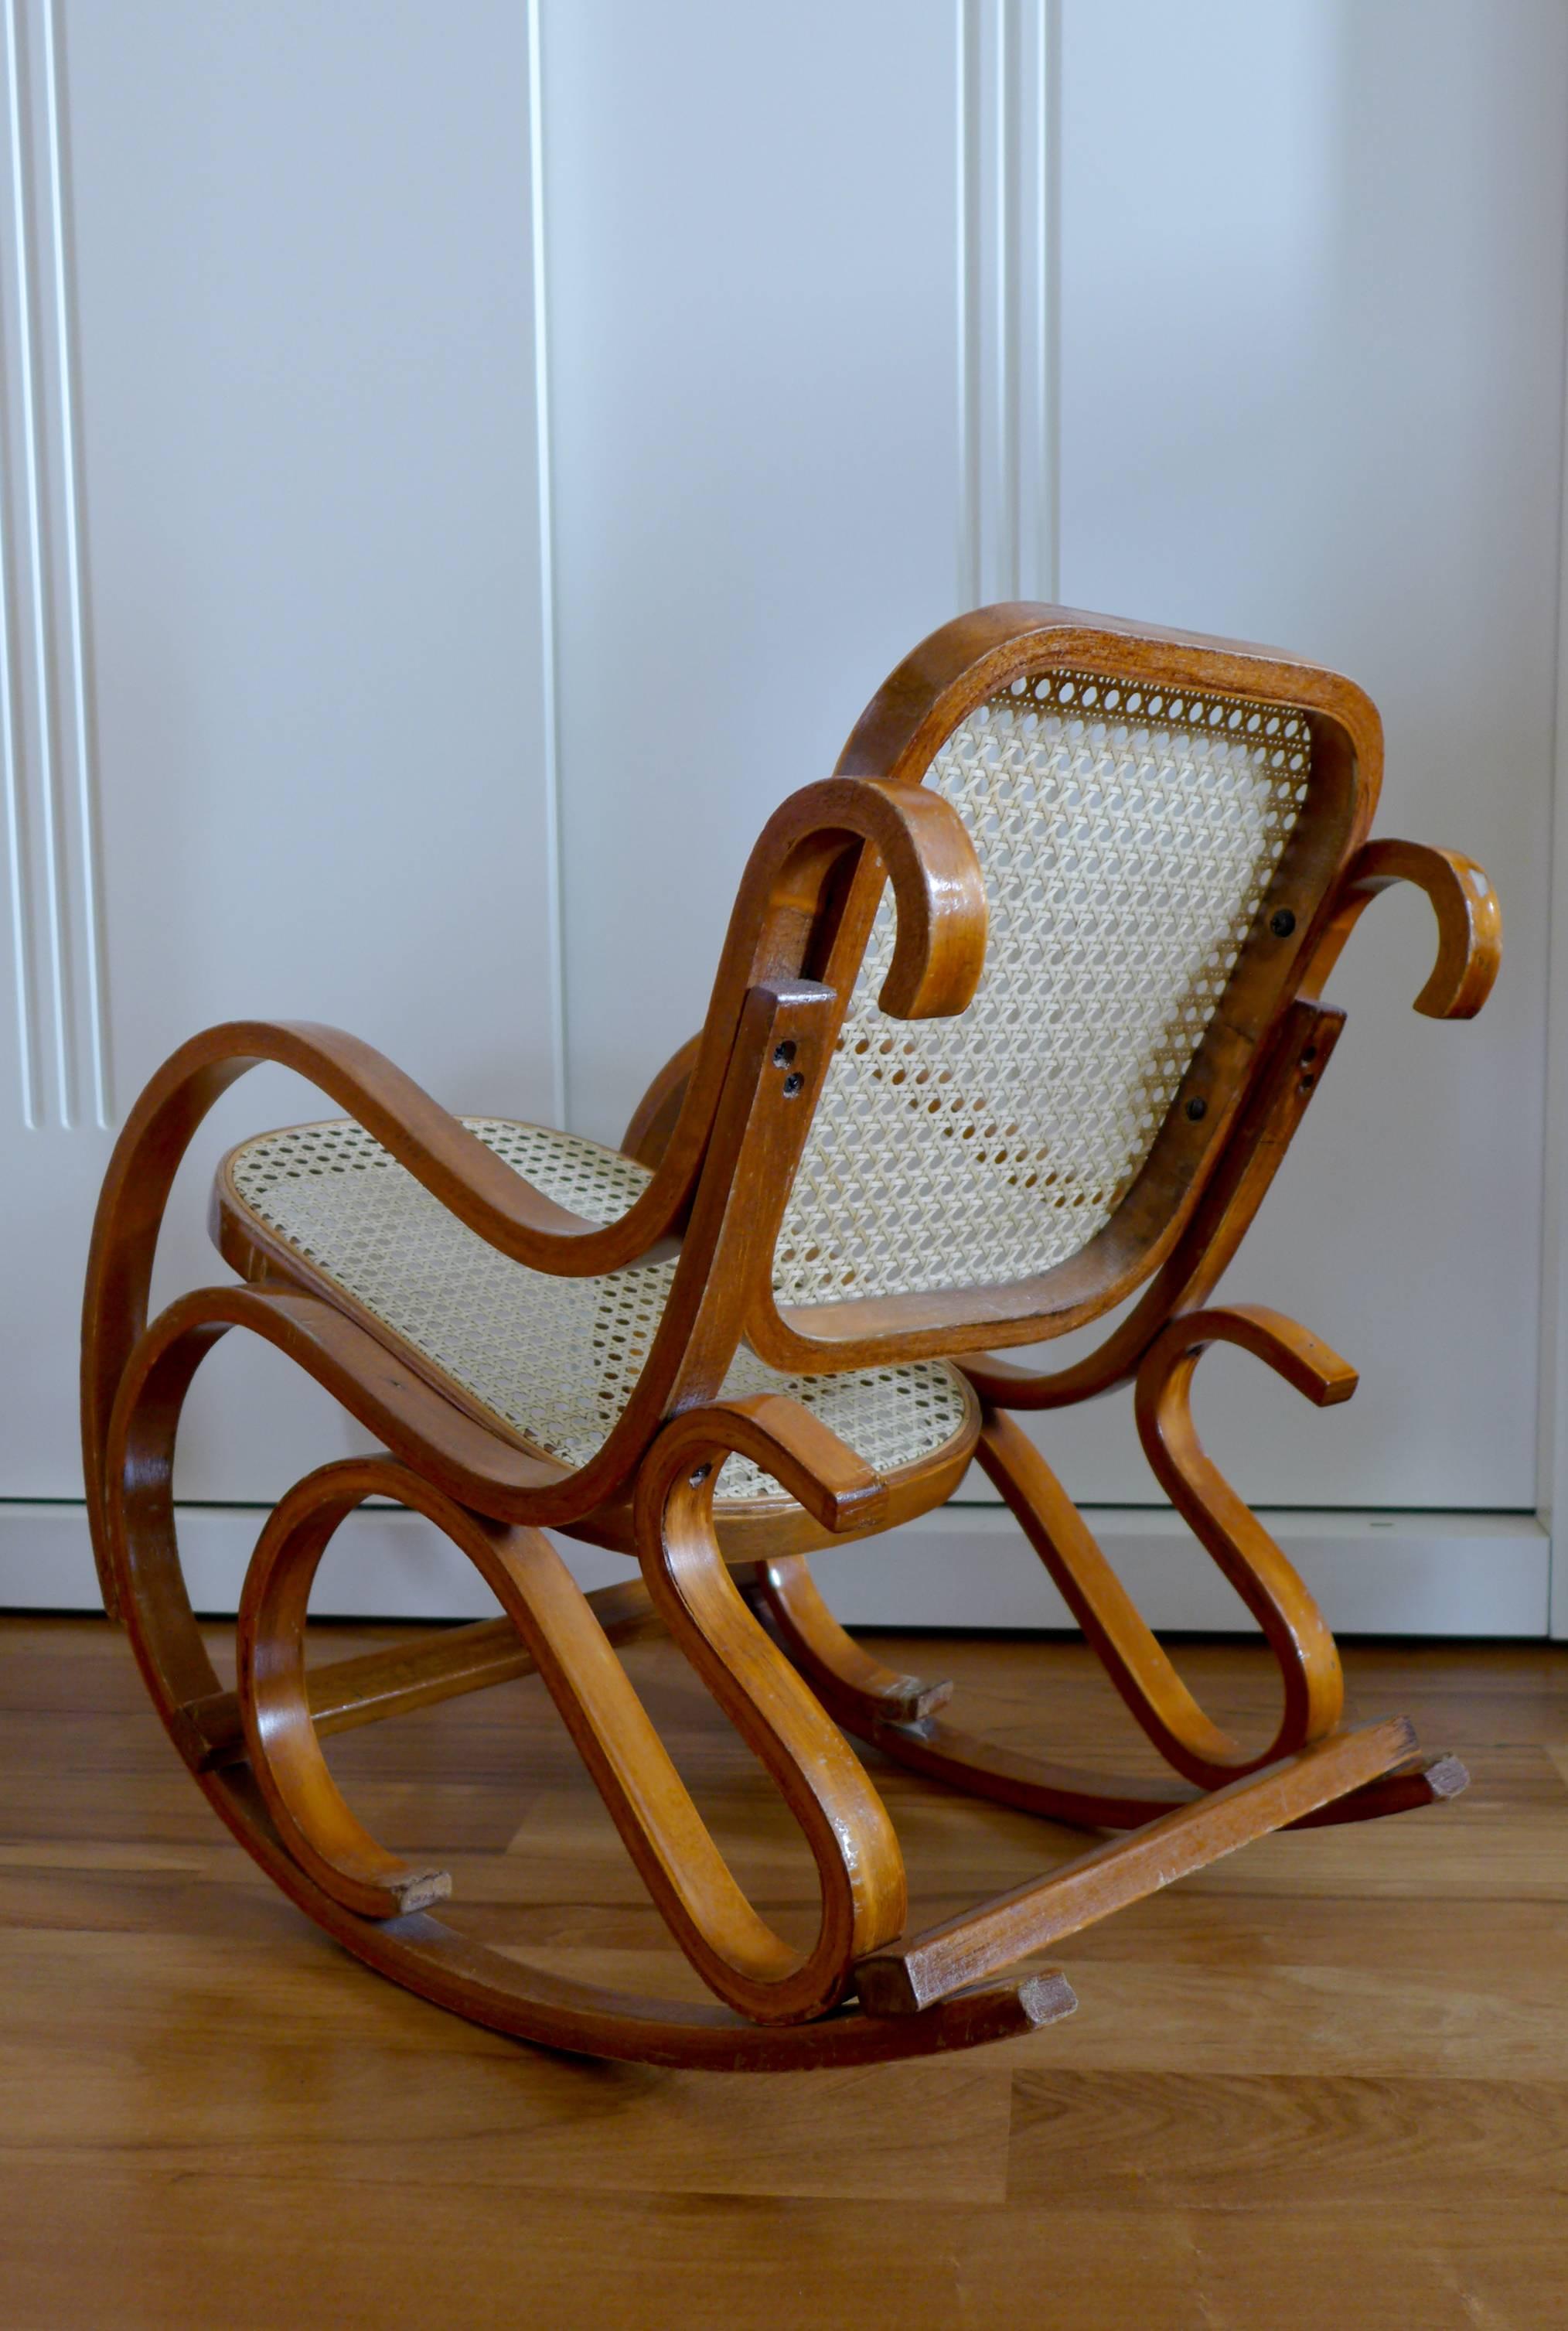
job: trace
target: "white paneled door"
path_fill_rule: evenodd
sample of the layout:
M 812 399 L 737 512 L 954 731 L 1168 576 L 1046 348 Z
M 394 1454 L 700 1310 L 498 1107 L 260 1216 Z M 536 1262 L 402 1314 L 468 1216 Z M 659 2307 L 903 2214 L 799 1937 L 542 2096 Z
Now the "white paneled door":
M 870 690 L 917 638 L 966 604 L 1019 594 L 1277 642 L 1349 671 L 1383 708 L 1390 747 L 1383 827 L 1483 858 L 1504 896 L 1509 952 L 1495 1003 L 1472 1028 L 1412 1018 L 1430 938 L 1414 899 L 1370 917 L 1335 983 L 1353 1025 L 1228 1290 L 1295 1311 L 1363 1368 L 1357 1401 L 1325 1417 L 1225 1352 L 1209 1361 L 1202 1421 L 1246 1494 L 1271 1508 L 1340 1623 L 1533 1632 L 1546 1625 L 1547 1539 L 1536 1519 L 1544 1120 L 1568 229 L 1568 12 L 1544 0 L 806 0 L 784 12 L 623 0 L 325 0 L 308 9 L 261 0 L 0 0 L 5 71 L 0 121 L 0 715 L 11 1007 L 0 1021 L 5 1397 L 0 1403 L 0 1600 L 67 1603 L 88 1591 L 74 1420 L 75 1316 L 92 1199 L 117 1121 L 158 1059 L 197 1025 L 243 1013 L 323 1017 L 362 1032 L 454 1106 L 553 1118 L 613 1141 L 648 1074 L 698 1023 L 734 883 L 755 830 L 784 793 L 825 773 Z M 194 1403 L 180 1478 L 203 1600 L 231 1600 L 259 1506 L 356 1433 L 275 1357 L 224 1347 Z M 824 1584 L 859 1618 L 1052 1623 L 1061 1613 L 983 1504 L 824 1566 Z M 1221 1616 L 1159 1515 L 1122 1403 L 1048 1422 L 1044 1441 L 1164 1624 Z M 460 1611 L 484 1603 L 413 1525 L 384 1516 L 323 1576 L 341 1607 Z M 226 1139 L 324 1108 L 280 1072 L 233 1092 L 188 1171 L 167 1284 L 208 1272 L 200 1190 Z

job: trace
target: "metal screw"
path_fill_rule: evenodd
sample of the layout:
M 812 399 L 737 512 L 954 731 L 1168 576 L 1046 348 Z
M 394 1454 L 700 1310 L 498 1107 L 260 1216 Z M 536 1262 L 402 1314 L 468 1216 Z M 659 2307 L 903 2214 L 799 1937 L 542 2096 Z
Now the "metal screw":
M 689 1475 L 689 1484 L 694 1488 L 699 1487 L 703 1481 L 707 1479 L 712 1470 L 711 1464 L 705 1462 L 694 1469 Z
M 804 1079 L 802 1073 L 795 1071 L 786 1076 L 783 1087 L 783 1091 L 785 1098 L 795 1098 L 803 1088 Z
M 1207 1104 L 1205 1099 L 1195 1094 L 1185 1103 L 1185 1113 L 1189 1119 L 1194 1122 L 1200 1121 L 1206 1115 Z
M 1280 909 L 1274 913 L 1270 919 L 1269 929 L 1276 937 L 1284 938 L 1291 935 L 1296 928 L 1297 918 L 1293 911 L 1288 909 Z
M 786 1040 L 777 1045 L 773 1055 L 774 1065 L 780 1068 L 786 1068 L 794 1061 L 796 1046 L 794 1041 Z

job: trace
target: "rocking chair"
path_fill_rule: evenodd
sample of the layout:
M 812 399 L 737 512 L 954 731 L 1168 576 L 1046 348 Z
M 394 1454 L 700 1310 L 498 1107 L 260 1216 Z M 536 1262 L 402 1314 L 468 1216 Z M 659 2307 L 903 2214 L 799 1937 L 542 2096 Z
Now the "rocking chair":
M 655 1078 L 618 1151 L 527 1124 L 452 1117 L 368 1045 L 319 1025 L 238 1022 L 195 1036 L 152 1079 L 119 1138 L 99 1208 L 85 1297 L 83 1390 L 86 1474 L 102 1584 L 174 1745 L 234 1836 L 295 1902 L 368 1965 L 452 2011 L 532 2041 L 610 2058 L 738 2069 L 870 2061 L 1004 2038 L 1071 2009 L 1061 1976 L 1006 1972 L 1114 1910 L 1275 1829 L 1391 1814 L 1454 1794 L 1466 1776 L 1452 1757 L 1423 1758 L 1402 1719 L 1344 1729 L 1336 1645 L 1292 1565 L 1202 1452 L 1189 1412 L 1193 1370 L 1211 1344 L 1239 1345 L 1319 1405 L 1348 1398 L 1356 1375 L 1317 1338 L 1269 1308 L 1210 1302 L 1322 1077 L 1344 1023 L 1321 987 L 1367 900 L 1398 880 L 1424 890 L 1437 916 L 1439 956 L 1415 1008 L 1439 1019 L 1478 1012 L 1499 962 L 1499 912 L 1482 870 L 1451 852 L 1367 837 L 1381 777 L 1380 721 L 1346 680 L 1269 652 L 1040 606 L 1003 604 L 947 623 L 897 669 L 855 728 L 834 776 L 796 793 L 766 825 L 742 880 L 702 1032 Z M 537 1670 L 657 1906 L 716 2001 L 661 2003 L 562 1979 L 466 1938 L 432 1915 L 447 1877 L 407 1865 L 361 1826 L 327 1770 L 321 1736 Z M 945 1502 L 974 1458 L 999 1489 L 1172 1777 L 1122 1781 L 991 1746 L 940 1714 L 951 1687 L 891 1672 L 842 1632 L 811 1579 L 812 1550 L 883 1531 Z M 1016 1417 L 1127 1385 L 1154 1475 L 1263 1629 L 1284 1683 L 1274 1737 L 1240 1746 L 1193 1698 Z M 243 1584 L 234 1693 L 223 1690 L 193 1617 L 176 1546 L 171 1475 L 180 1408 L 200 1361 L 234 1327 L 265 1338 L 328 1389 L 389 1453 L 328 1464 L 293 1486 L 267 1520 Z M 821 1926 L 804 1953 L 787 1947 L 741 1892 L 613 1648 L 664 1629 L 783 1793 L 820 1871 Z M 424 1514 L 477 1565 L 506 1615 L 307 1672 L 302 1650 L 311 1577 L 337 1524 L 371 1496 Z M 846 1735 L 958 1789 L 1117 1837 L 924 1933 L 906 1934 L 905 1874 L 891 1820 Z M 147 1324 L 153 1252 L 175 1170 L 202 1118 L 229 1083 L 263 1059 L 306 1074 L 348 1116 L 247 1140 L 219 1168 L 211 1227 L 238 1280 L 187 1294 Z M 1092 1356 L 1047 1374 L 990 1356 L 1089 1323 L 1144 1290 Z M 641 1580 L 584 1594 L 542 1531 L 547 1526 L 636 1559 Z

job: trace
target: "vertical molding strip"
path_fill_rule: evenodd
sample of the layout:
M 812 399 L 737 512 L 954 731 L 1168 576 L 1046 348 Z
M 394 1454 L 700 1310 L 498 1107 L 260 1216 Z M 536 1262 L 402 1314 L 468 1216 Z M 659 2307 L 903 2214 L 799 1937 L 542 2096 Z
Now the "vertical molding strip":
M 1554 744 L 1550 839 L 1549 935 L 1544 1063 L 1545 1096 L 1537 1439 L 1537 1511 L 1549 1537 L 1549 1634 L 1568 1638 L 1568 1418 L 1563 1412 L 1568 1394 L 1568 332 L 1566 328 L 1563 365 L 1563 435 L 1559 483 L 1559 546 Z
M 548 292 L 541 17 L 545 0 L 527 0 L 528 138 L 536 441 L 536 476 L 538 535 L 537 563 L 540 620 L 541 747 L 545 796 L 551 991 L 547 1003 L 552 1050 L 552 1103 L 555 1124 L 569 1128 L 564 857 L 560 798 L 555 538 L 548 315 Z
M 982 480 L 980 383 L 981 377 L 981 278 L 982 258 L 980 150 L 981 47 L 980 37 L 983 0 L 955 0 L 956 162 L 956 314 L 958 474 L 957 596 L 959 610 L 972 608 L 982 601 L 979 527 Z
M 33 931 L 17 689 L 14 655 L 10 553 L 16 532 L 11 522 L 11 449 L 3 388 L 14 367 L 5 360 L 11 337 L 3 330 L 7 300 L 0 297 L 0 755 L 5 789 L 8 880 L 21 1113 L 24 1127 L 36 1130 L 43 1113 L 36 1017 Z M 23 249 L 18 200 L 21 107 L 14 9 L 8 7 L 5 20 L 6 103 L 5 112 L 8 167 L 4 175 L 17 230 L 13 244 L 19 256 Z
M 85 1117 L 107 1127 L 112 1113 L 96 764 L 77 424 L 68 156 L 56 0 L 5 0 L 5 199 L 11 214 L 0 281 L 0 509 L 1 742 L 5 747 L 13 952 L 16 968 L 21 1116 L 27 1126 L 73 1127 Z M 30 653 L 20 652 L 18 633 L 30 632 Z
M 114 1121 L 106 992 L 96 748 L 88 645 L 75 376 L 73 249 L 67 192 L 68 128 L 59 64 L 58 0 L 42 0 L 49 204 L 53 255 L 53 309 L 58 398 L 57 452 L 74 737 L 76 843 L 81 894 L 79 926 L 82 951 L 94 1121 L 102 1129 Z
M 1060 158 L 1060 0 L 957 0 L 957 328 L 959 466 L 958 592 L 961 605 L 1012 598 L 1054 599 L 1059 593 Z
M 7 0 L 7 120 L 10 160 L 9 192 L 12 213 L 12 358 L 4 370 L 16 400 L 14 427 L 20 429 L 20 469 L 25 509 L 24 528 L 7 528 L 12 542 L 25 531 L 27 572 L 17 579 L 15 595 L 19 610 L 25 592 L 32 615 L 32 699 L 24 699 L 15 730 L 23 835 L 35 823 L 41 839 L 42 874 L 24 859 L 21 880 L 30 892 L 23 938 L 33 956 L 31 989 L 35 1000 L 45 986 L 35 960 L 40 920 L 48 931 L 48 984 L 60 1122 L 70 1123 L 72 1099 L 67 1039 L 62 891 L 53 765 L 48 602 L 44 573 L 33 318 L 33 206 L 31 197 L 31 80 L 24 41 L 23 0 Z M 31 1125 L 44 1121 L 36 1065 Z M 37 912 L 38 890 L 43 889 L 43 916 Z

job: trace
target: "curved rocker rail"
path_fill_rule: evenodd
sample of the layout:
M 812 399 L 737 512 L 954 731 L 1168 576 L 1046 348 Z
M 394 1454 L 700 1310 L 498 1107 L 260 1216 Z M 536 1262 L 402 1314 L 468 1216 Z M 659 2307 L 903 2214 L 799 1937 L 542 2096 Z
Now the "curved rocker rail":
M 832 2008 L 847 1989 L 855 1955 L 894 1935 L 903 1917 L 902 1870 L 879 1803 L 843 1748 L 813 1841 L 822 1865 L 844 1849 L 857 1862 L 823 1913 L 823 1941 L 798 1965 L 739 1894 L 613 1652 L 599 1613 L 622 1637 L 651 1623 L 653 1599 L 617 1587 L 590 1603 L 537 1530 L 485 1520 L 390 1460 L 351 1460 L 310 1475 L 280 1502 L 262 1536 L 242 1599 L 238 1695 L 222 1693 L 185 1594 L 175 1531 L 171 1471 L 180 1407 L 202 1359 L 232 1324 L 261 1327 L 276 1314 L 278 1341 L 295 1344 L 302 1300 L 227 1288 L 176 1304 L 138 1344 L 114 1408 L 106 1467 L 109 1545 L 121 1610 L 149 1692 L 181 1756 L 236 1839 L 299 1907 L 365 1962 L 439 2004 L 518 2036 L 558 2048 L 635 2061 L 756 2069 L 866 2061 L 984 2043 L 1070 2012 L 1071 1991 L 1054 1974 L 978 1989 L 914 2022 Z M 389 1495 L 428 1515 L 470 1556 L 500 1596 L 531 1666 L 545 1679 L 653 1896 L 693 1962 L 740 1996 L 745 2008 L 693 2006 L 607 1991 L 528 1969 L 425 1915 L 442 1889 L 441 1873 L 410 1870 L 360 1828 L 325 1770 L 311 1697 L 332 1708 L 337 1726 L 423 1704 L 456 1673 L 465 1688 L 499 1679 L 493 1629 L 477 1661 L 439 1641 L 397 1678 L 380 1654 L 355 1663 L 362 1693 L 338 1671 L 305 1682 L 301 1641 L 309 1577 L 338 1521 L 367 1495 Z M 763 1414 L 706 1413 L 671 1432 L 666 1470 L 688 1489 L 692 1449 L 743 1447 L 781 1470 L 802 1470 L 777 1401 L 759 1402 Z M 794 1723 L 774 1714 L 768 1761 L 792 1783 L 792 1803 L 812 1785 L 792 1759 L 798 1730 L 826 1722 L 758 1629 L 763 1651 L 799 1699 Z M 822 1429 L 807 1416 L 801 1425 L 807 1450 Z M 818 1505 L 833 1510 L 839 1492 L 813 1488 Z M 238 1761 L 237 1713 L 251 1765 Z M 670 1590 L 677 1601 L 693 1598 L 685 1578 Z

